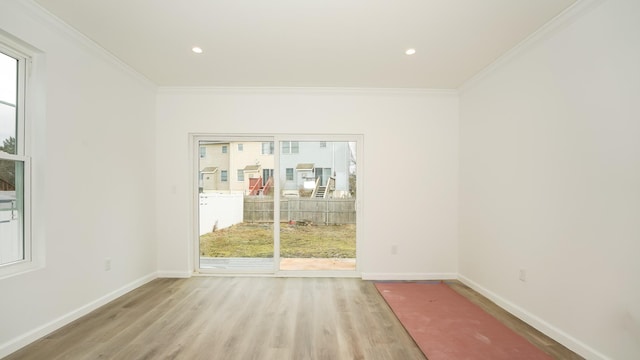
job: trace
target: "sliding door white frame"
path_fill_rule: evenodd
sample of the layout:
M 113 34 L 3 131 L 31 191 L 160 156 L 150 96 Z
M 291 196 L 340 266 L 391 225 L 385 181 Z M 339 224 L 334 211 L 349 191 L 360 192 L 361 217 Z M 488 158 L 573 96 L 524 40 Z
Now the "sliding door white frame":
M 364 189 L 363 182 L 363 135 L 327 134 L 216 134 L 190 133 L 189 138 L 189 150 L 191 194 L 191 204 L 189 213 L 191 220 L 189 239 L 189 247 L 193 262 L 192 267 L 195 274 L 238 275 L 259 275 L 311 277 L 319 276 L 340 277 L 360 277 L 361 251 L 362 236 L 361 232 L 363 219 L 362 205 Z M 274 142 L 274 169 L 279 169 L 281 141 L 316 141 L 339 142 L 355 142 L 357 158 L 356 166 L 357 170 L 356 184 L 357 188 L 356 205 L 356 269 L 352 271 L 338 270 L 308 271 L 285 271 L 279 270 L 280 256 L 280 211 L 274 211 L 273 242 L 274 240 L 273 269 L 268 270 L 254 269 L 213 269 L 201 268 L 200 263 L 199 236 L 199 145 L 201 141 L 242 142 Z M 280 194 L 280 171 L 274 171 L 274 194 Z M 274 209 L 280 209 L 280 196 L 274 196 Z

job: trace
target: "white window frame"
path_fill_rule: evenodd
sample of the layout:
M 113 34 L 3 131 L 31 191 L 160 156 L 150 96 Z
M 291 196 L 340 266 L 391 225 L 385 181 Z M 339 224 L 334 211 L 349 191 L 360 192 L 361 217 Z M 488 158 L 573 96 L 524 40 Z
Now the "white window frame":
M 363 158 L 364 148 L 364 136 L 359 134 L 245 134 L 202 133 L 189 133 L 189 148 L 191 149 L 189 158 L 192 168 L 190 179 L 193 188 L 191 197 L 189 214 L 191 226 L 189 232 L 188 245 L 190 256 L 188 262 L 194 274 L 259 274 L 267 276 L 301 276 L 305 277 L 324 276 L 347 277 L 361 277 L 361 267 L 364 262 L 362 247 L 362 233 L 364 217 L 362 205 L 365 195 L 362 175 L 357 176 L 356 219 L 356 269 L 352 271 L 338 270 L 301 271 L 279 270 L 280 256 L 280 211 L 274 211 L 273 239 L 274 243 L 274 268 L 270 270 L 242 269 L 213 269 L 200 267 L 199 237 L 198 233 L 199 225 L 199 201 L 196 174 L 199 167 L 199 162 L 196 153 L 198 144 L 202 141 L 232 141 L 273 143 L 272 150 L 279 149 L 284 141 L 312 142 L 323 141 L 355 142 L 358 156 L 357 169 L 358 174 L 365 174 Z M 280 169 L 280 157 L 274 153 L 274 193 L 278 194 L 281 192 L 280 175 L 275 169 Z M 280 208 L 280 196 L 274 196 L 274 209 Z
M 220 181 L 223 182 L 228 182 L 228 170 L 221 170 L 220 173 Z
M 34 101 L 34 96 L 31 96 L 32 88 L 42 88 L 40 71 L 35 71 L 34 60 L 36 53 L 33 49 L 4 33 L 0 32 L 0 52 L 18 60 L 18 69 L 16 115 L 16 154 L 9 154 L 0 152 L 0 159 L 9 160 L 23 163 L 23 181 L 22 185 L 23 191 L 23 218 L 22 229 L 23 259 L 0 265 L 0 279 L 16 275 L 39 268 L 44 267 L 44 244 L 35 241 L 32 235 L 32 172 L 31 167 L 29 121 L 28 113 L 32 117 L 38 116 L 38 112 L 35 108 Z
M 237 181 L 240 182 L 244 182 L 244 169 L 238 169 L 237 172 Z

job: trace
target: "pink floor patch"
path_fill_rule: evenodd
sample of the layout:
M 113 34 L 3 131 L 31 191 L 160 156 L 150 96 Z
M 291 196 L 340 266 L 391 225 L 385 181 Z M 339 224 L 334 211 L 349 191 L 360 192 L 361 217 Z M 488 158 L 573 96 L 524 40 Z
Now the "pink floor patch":
M 464 359 L 511 360 L 526 360 L 551 359 L 551 357 L 474 304 L 444 284 L 396 283 L 376 283 L 377 288 L 398 318 L 429 360 L 460 360 Z

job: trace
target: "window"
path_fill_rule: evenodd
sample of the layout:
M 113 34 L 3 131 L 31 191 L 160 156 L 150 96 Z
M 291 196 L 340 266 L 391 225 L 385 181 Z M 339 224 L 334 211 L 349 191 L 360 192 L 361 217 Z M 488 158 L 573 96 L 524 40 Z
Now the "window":
M 221 178 L 221 182 L 227 182 L 228 180 L 228 171 L 226 170 L 221 170 L 220 175 Z
M 286 168 L 286 181 L 293 181 L 294 179 L 294 175 L 293 168 Z
M 30 167 L 30 159 L 26 154 L 24 126 L 26 79 L 28 56 L 10 47 L 4 46 L 0 41 L 0 271 L 0 275 L 15 272 L 8 268 L 31 262 L 30 213 L 29 209 Z
M 243 145 L 244 144 L 240 143 L 238 144 L 237 145 L 237 149 L 239 152 L 243 151 Z
M 262 185 L 265 186 L 274 175 L 274 169 L 263 169 L 263 174 L 262 181 L 263 181 Z
M 262 152 L 260 152 L 264 155 L 270 155 L 274 153 L 274 143 L 272 142 L 262 142 Z
M 330 168 L 316 168 L 314 169 L 315 175 L 315 179 L 320 179 L 320 186 L 326 186 L 329 178 L 331 177 L 332 169 Z
M 297 141 L 283 141 L 282 144 L 282 153 L 285 154 L 298 154 L 299 152 L 299 142 Z
M 241 182 L 244 181 L 244 171 L 243 169 L 239 169 L 238 171 L 237 169 L 237 181 Z
M 199 151 L 200 158 L 205 158 L 206 156 L 206 147 L 204 146 L 200 146 Z
M 223 145 L 222 148 L 222 153 L 225 154 L 228 152 L 228 147 L 227 145 Z

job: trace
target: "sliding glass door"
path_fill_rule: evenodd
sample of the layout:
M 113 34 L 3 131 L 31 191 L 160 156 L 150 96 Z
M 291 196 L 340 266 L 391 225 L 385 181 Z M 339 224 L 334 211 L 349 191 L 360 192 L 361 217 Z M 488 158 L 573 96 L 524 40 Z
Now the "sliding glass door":
M 272 138 L 258 139 L 230 137 L 211 137 L 197 140 L 198 156 L 198 258 L 199 270 L 218 272 L 273 272 L 275 268 L 274 251 L 273 171 L 274 167 L 274 147 Z
M 275 136 L 194 136 L 193 138 L 197 188 L 197 271 L 219 273 L 274 273 L 323 271 L 356 272 L 357 196 L 358 172 L 357 151 L 360 138 L 352 136 Z
M 279 161 L 280 201 L 280 270 L 312 271 L 321 270 L 356 270 L 356 142 L 321 140 L 315 141 L 305 141 L 285 140 L 281 141 L 281 153 Z

